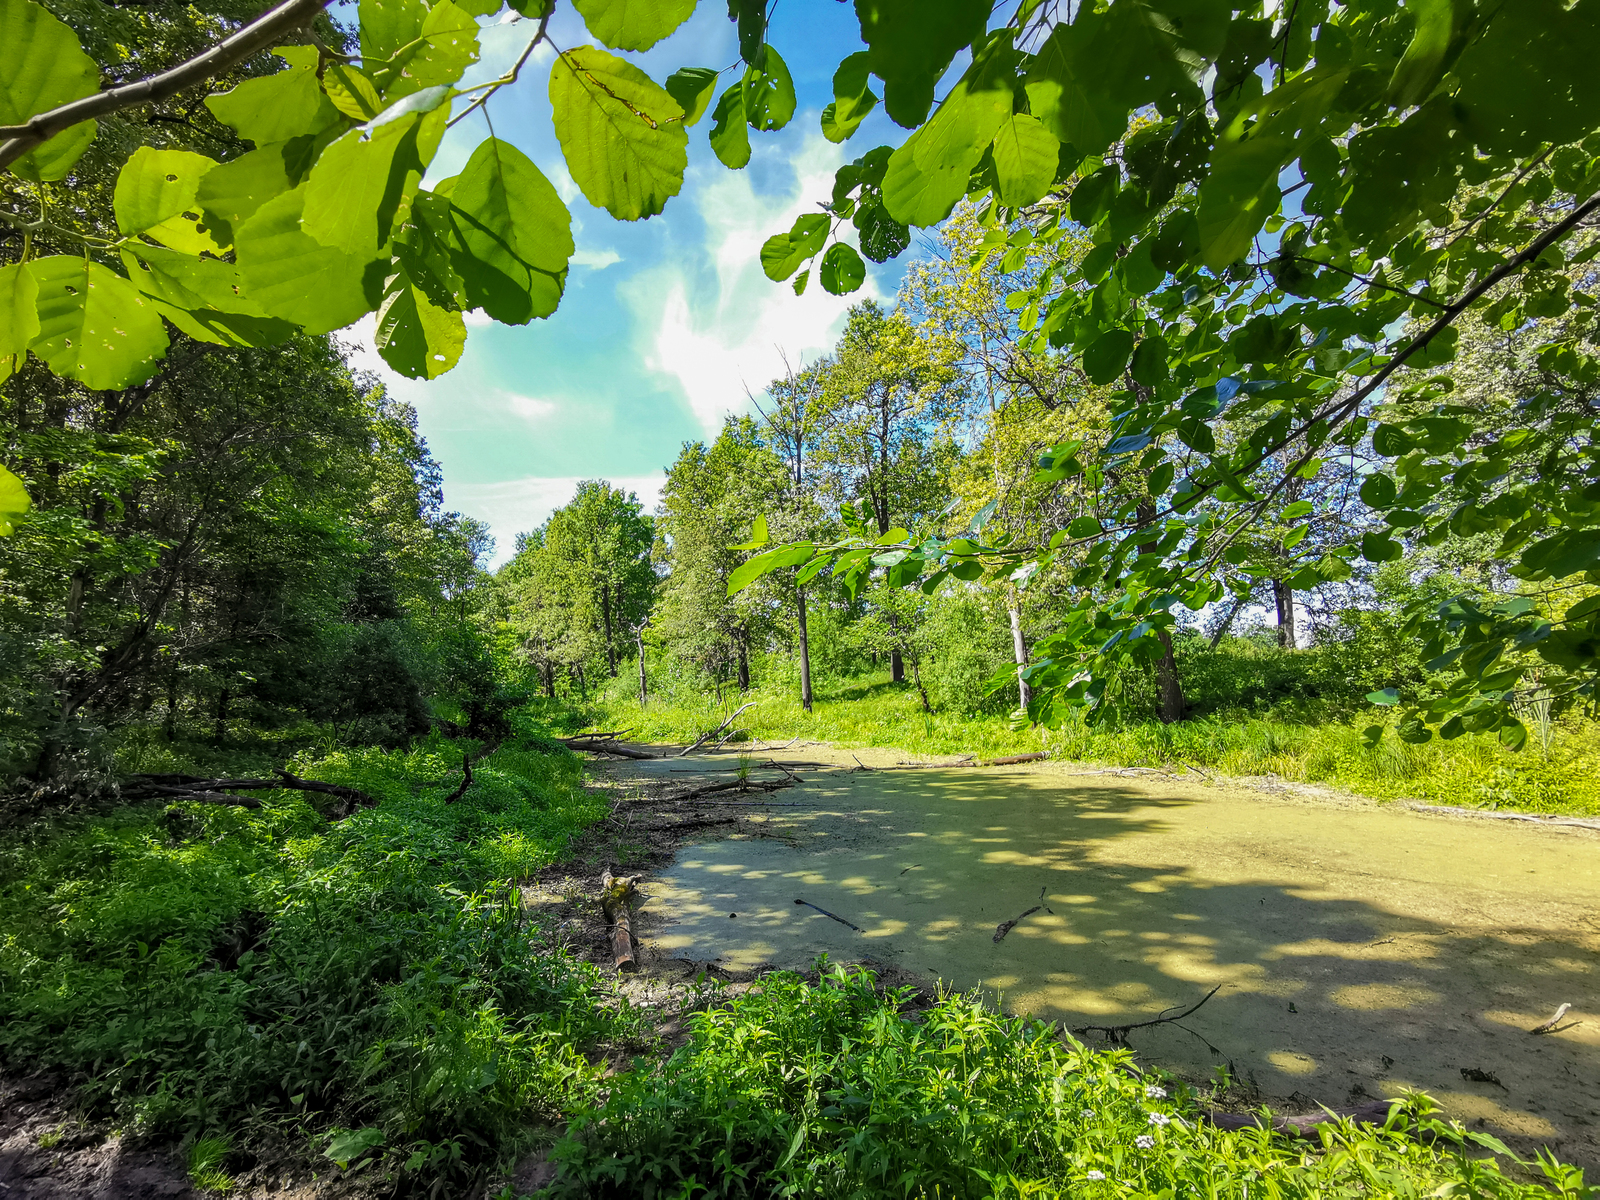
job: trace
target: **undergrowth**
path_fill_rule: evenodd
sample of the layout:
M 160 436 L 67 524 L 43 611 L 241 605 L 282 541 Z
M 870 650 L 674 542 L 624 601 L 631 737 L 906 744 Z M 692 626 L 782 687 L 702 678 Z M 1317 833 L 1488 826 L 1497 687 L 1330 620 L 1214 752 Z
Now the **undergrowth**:
M 1507 1177 L 1484 1151 L 1510 1152 L 1493 1139 L 1435 1120 L 1431 1101 L 1417 1095 L 1391 1117 L 1391 1129 L 1328 1128 L 1316 1150 L 1261 1130 L 1227 1132 L 1196 1120 L 1199 1097 L 1186 1087 L 1137 1070 L 1128 1051 L 1102 1052 L 1060 1039 L 1049 1024 L 997 1016 L 973 996 L 949 995 L 916 1020 L 902 1011 L 907 994 L 877 991 L 871 974 L 834 969 L 813 986 L 793 975 L 771 975 L 762 989 L 694 1017 L 690 1043 L 654 1069 L 642 1064 L 615 1082 L 607 1098 L 583 1104 L 553 1155 L 567 1170 L 558 1192 L 582 1197 L 947 1197 L 1275 1197 L 1457 1196 L 1527 1198 L 1595 1196 L 1576 1172 L 1547 1161 L 1543 1187 Z
M 530 1119 L 553 1120 L 594 1084 L 587 1049 L 628 1034 L 629 1017 L 616 1015 L 609 985 L 594 969 L 568 956 L 525 919 L 513 883 L 562 856 L 574 835 L 604 812 L 581 788 L 579 760 L 558 745 L 525 739 L 474 765 L 475 783 L 456 804 L 441 803 L 460 779 L 462 746 L 436 737 L 405 753 L 371 748 L 302 754 L 289 768 L 308 778 L 355 786 L 379 798 L 380 805 L 331 824 L 299 792 L 260 792 L 260 810 L 187 803 L 129 806 L 105 814 L 36 824 L 0 842 L 0 1056 L 7 1064 L 59 1070 L 78 1081 L 85 1106 L 151 1132 L 244 1141 L 268 1131 L 314 1137 L 332 1155 L 356 1135 L 362 1163 L 384 1162 L 433 1179 L 464 1178 L 527 1138 Z M 180 752 L 160 762 L 143 753 L 142 770 L 194 770 Z M 213 1153 L 200 1168 L 214 1180 L 220 1168 Z
M 606 728 L 629 729 L 641 741 L 686 742 L 715 727 L 743 703 L 754 701 L 735 726 L 746 736 L 770 742 L 801 738 L 855 747 L 896 747 L 932 756 L 966 754 L 988 757 L 1042 750 L 1067 759 L 1123 766 L 1191 765 L 1235 776 L 1275 775 L 1291 781 L 1329 783 L 1380 799 L 1412 798 L 1433 803 L 1576 815 L 1600 814 L 1600 731 L 1589 721 L 1551 728 L 1548 747 L 1535 740 L 1522 752 L 1507 751 L 1491 737 L 1470 735 L 1448 742 L 1402 743 L 1391 728 L 1371 747 L 1362 735 L 1372 716 L 1351 721 L 1305 706 L 1267 714 L 1219 712 L 1174 724 L 1137 720 L 1107 727 L 1070 725 L 1058 730 L 1012 728 L 1008 718 L 989 714 L 925 713 L 914 687 L 893 685 L 882 675 L 826 685 L 807 714 L 790 689 L 654 699 L 643 708 L 619 685 L 584 713 L 584 718 Z

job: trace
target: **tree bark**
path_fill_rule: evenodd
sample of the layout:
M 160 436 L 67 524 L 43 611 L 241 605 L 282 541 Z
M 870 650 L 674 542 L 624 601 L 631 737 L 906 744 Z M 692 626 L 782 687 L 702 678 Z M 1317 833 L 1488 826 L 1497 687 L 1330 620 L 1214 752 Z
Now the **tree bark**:
M 812 712 L 813 700 L 805 594 L 803 587 L 797 587 L 797 606 L 798 634 L 801 686 L 801 704 L 807 712 Z
M 228 718 L 229 714 L 230 688 L 224 687 L 221 691 L 218 700 L 214 737 L 215 745 L 221 748 L 225 743 Z
M 1238 615 L 1248 603 L 1250 593 L 1246 593 L 1237 597 L 1232 607 L 1221 624 L 1213 634 L 1209 644 L 1209 649 L 1215 651 Z
M 748 655 L 748 632 L 742 625 L 734 634 L 737 656 L 737 674 L 739 690 L 743 693 L 748 691 L 750 687 L 750 677 Z
M 1286 579 L 1275 579 L 1273 583 L 1277 613 L 1278 635 L 1278 645 L 1282 648 L 1292 649 L 1297 647 L 1296 615 L 1293 590 Z
M 586 686 L 583 669 L 581 664 L 575 667 L 575 674 L 579 686 L 581 702 L 586 702 L 587 698 L 586 693 Z
M 635 636 L 638 659 L 639 693 L 641 710 L 645 709 L 647 702 L 647 680 L 644 643 L 642 638 L 643 624 L 635 632 Z
M 1012 638 L 1014 661 L 1016 667 L 1019 692 L 1019 706 L 1021 710 L 1026 711 L 1031 700 L 1031 689 L 1024 677 L 1024 672 L 1028 662 L 1028 655 L 1020 618 L 1020 613 L 1013 594 L 1008 609 Z
M 613 679 L 618 675 L 610 607 L 610 599 L 609 584 L 602 583 L 602 609 L 609 674 Z
M 1185 702 L 1177 667 L 1173 643 L 1169 634 L 1164 628 L 1156 631 L 1164 650 L 1163 656 L 1157 660 L 1155 669 L 1158 687 L 1160 719 L 1165 723 L 1175 723 L 1184 720 Z M 1139 505 L 1138 519 L 1142 526 L 1155 520 L 1156 511 L 1153 502 Z M 1154 553 L 1159 542 L 1152 542 L 1139 545 L 1139 554 Z
M 904 665 L 901 650 L 897 647 L 893 647 L 890 653 L 890 660 L 891 680 L 895 683 L 903 683 L 905 678 Z

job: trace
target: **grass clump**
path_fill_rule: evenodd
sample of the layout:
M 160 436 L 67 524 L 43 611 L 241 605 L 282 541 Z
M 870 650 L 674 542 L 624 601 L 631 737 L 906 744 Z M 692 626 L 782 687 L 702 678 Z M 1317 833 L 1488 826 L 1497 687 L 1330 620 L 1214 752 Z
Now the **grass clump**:
M 0 843 L 0 906 L 9 915 L 0 942 L 0 1060 L 63 1070 L 80 1081 L 83 1104 L 146 1130 L 206 1139 L 361 1128 L 374 1131 L 377 1156 L 442 1177 L 469 1172 L 528 1136 L 529 1121 L 556 1118 L 596 1077 L 583 1052 L 628 1033 L 629 1017 L 612 1013 L 611 986 L 592 968 L 569 957 L 524 918 L 514 882 L 555 860 L 604 809 L 580 787 L 581 765 L 561 747 L 506 747 L 474 766 L 475 783 L 457 803 L 442 802 L 458 781 L 464 745 L 435 737 L 408 752 L 352 749 L 291 762 L 297 775 L 361 788 L 381 803 L 331 824 L 298 793 L 265 792 L 259 811 L 188 803 L 130 808 L 31 826 Z M 177 760 L 150 769 L 185 770 Z
M 690 1042 L 657 1068 L 641 1066 L 615 1082 L 608 1097 L 582 1106 L 554 1156 L 565 1168 L 557 1194 L 590 1197 L 964 1197 L 1271 1196 L 1281 1198 L 1390 1195 L 1537 1198 L 1593 1195 L 1576 1172 L 1548 1163 L 1546 1187 L 1511 1179 L 1483 1155 L 1498 1142 L 1433 1119 L 1431 1102 L 1414 1097 L 1386 1129 L 1328 1128 L 1316 1152 L 1265 1131 L 1227 1132 L 1197 1121 L 1197 1094 L 1134 1068 L 1129 1051 L 1101 1052 L 1058 1038 L 1049 1024 L 997 1016 L 973 996 L 947 995 L 918 1019 L 904 1013 L 906 992 L 879 992 L 871 973 L 834 968 L 813 985 L 794 975 L 773 975 L 760 990 L 695 1016 Z M 1399 1130 L 1414 1124 L 1425 1132 L 1426 1142 Z

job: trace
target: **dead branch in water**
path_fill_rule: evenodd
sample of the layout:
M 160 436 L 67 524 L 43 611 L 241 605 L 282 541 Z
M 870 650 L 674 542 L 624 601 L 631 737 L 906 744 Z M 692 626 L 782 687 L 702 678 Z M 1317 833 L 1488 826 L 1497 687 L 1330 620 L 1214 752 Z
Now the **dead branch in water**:
M 678 757 L 685 757 L 707 741 L 721 733 L 725 729 L 743 712 L 754 705 L 757 701 L 749 701 L 740 707 L 716 728 L 704 734 L 694 743 L 679 753 Z
M 1127 1034 L 1135 1030 L 1165 1024 L 1175 1023 L 1193 1014 L 1218 992 L 1222 985 L 1218 984 L 1203 998 L 1188 1008 L 1174 1014 L 1170 1008 L 1154 1018 L 1145 1021 L 1113 1026 L 1090 1025 L 1074 1028 L 1069 1031 L 1073 1036 L 1081 1036 L 1091 1032 L 1104 1034 L 1113 1044 L 1122 1045 L 1127 1044 Z
M 728 791 L 751 792 L 770 792 L 785 789 L 794 785 L 794 779 L 787 779 L 775 781 L 752 781 L 745 778 L 708 785 L 672 795 L 659 798 L 664 802 L 683 802 L 714 794 Z
M 862 932 L 861 928 L 846 919 L 803 899 L 796 898 L 793 903 L 798 906 L 806 906 L 844 925 L 857 932 Z
M 999 924 L 996 929 L 993 939 L 994 943 L 999 944 L 1013 928 L 1028 916 L 1043 909 L 1043 905 L 1039 904 L 1025 911 L 1017 917 Z
M 1012 765 L 1049 759 L 1048 753 L 1040 751 L 991 759 L 986 765 L 990 766 L 1007 765 Z

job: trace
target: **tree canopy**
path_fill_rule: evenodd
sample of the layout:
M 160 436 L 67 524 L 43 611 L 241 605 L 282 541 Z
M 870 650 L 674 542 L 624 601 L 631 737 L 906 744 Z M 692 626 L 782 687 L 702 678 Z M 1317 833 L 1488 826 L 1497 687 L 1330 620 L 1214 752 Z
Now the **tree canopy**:
M 1050 531 L 989 534 L 983 512 L 965 538 L 912 534 L 896 547 L 848 512 L 844 540 L 810 546 L 805 557 L 858 582 L 876 562 L 902 584 L 973 572 L 1022 585 L 1061 554 L 1083 554 L 1077 620 L 1037 650 L 1029 715 L 1045 722 L 1100 701 L 1118 669 L 1163 655 L 1175 605 L 1204 609 L 1245 579 L 1287 577 L 1293 589 L 1340 579 L 1354 558 L 1392 562 L 1411 544 L 1493 532 L 1492 560 L 1522 580 L 1565 580 L 1600 567 L 1600 470 L 1593 452 L 1592 262 L 1600 160 L 1598 0 L 1296 0 L 1087 0 L 994 7 L 986 0 L 856 0 L 861 44 L 844 47 L 821 132 L 847 142 L 879 101 L 907 138 L 867 150 L 838 171 L 831 193 L 761 250 L 768 275 L 845 294 L 862 285 L 866 257 L 883 262 L 966 202 L 984 230 L 972 263 L 1071 238 L 1078 248 L 1005 297 L 1038 360 L 1064 359 L 1107 393 L 1116 435 L 1088 463 L 1070 436 L 1038 460 L 1043 482 L 1081 479 L 1093 509 Z M 296 0 L 245 26 L 223 14 L 213 48 L 108 90 L 80 35 L 34 0 L 0 0 L 0 127 L 8 262 L 0 268 L 0 374 L 18 370 L 25 354 L 92 389 L 122 389 L 153 377 L 176 330 L 195 340 L 239 348 L 333 330 L 376 311 L 378 350 L 402 375 L 432 379 L 460 359 L 467 309 L 516 325 L 556 312 L 574 247 L 568 210 L 543 172 L 503 138 L 485 138 L 456 177 L 422 182 L 445 129 L 513 85 L 548 32 L 547 0 L 517 8 L 535 26 L 513 70 L 485 84 L 459 89 L 493 0 L 362 0 L 353 34 Z M 749 162 L 751 134 L 781 129 L 798 111 L 794 86 L 761 4 L 731 0 L 741 59 L 723 71 L 689 64 L 659 84 L 623 56 L 652 47 L 692 14 L 688 0 L 577 4 L 596 43 L 555 53 L 547 93 L 567 168 L 587 200 L 622 221 L 654 216 L 683 187 L 689 131 L 703 122 L 716 157 L 733 170 Z M 1589 694 L 1600 662 L 1600 602 L 1551 615 L 1520 599 L 1483 610 L 1467 601 L 1416 609 L 1413 628 L 1454 683 L 1401 723 L 1411 738 L 1495 730 L 1509 746 L 1526 738 L 1510 702 L 1532 662 L 1560 694 Z M 1510 421 L 1459 393 L 1452 369 L 1468 313 L 1519 337 L 1536 386 Z M 203 120 L 225 134 L 214 154 L 137 142 L 95 159 L 96 120 L 205 88 Z M 1311 533 L 1317 490 L 1340 474 L 1388 524 L 1351 542 Z M 0 532 L 28 503 L 8 475 L 0 478 Z M 94 182 L 103 199 L 68 203 L 70 190 Z M 756 568 L 796 564 L 792 546 Z

